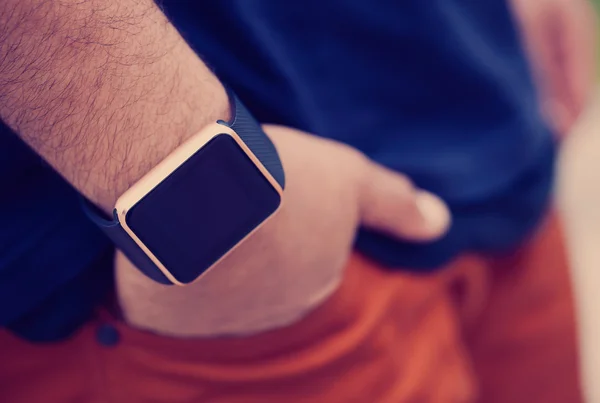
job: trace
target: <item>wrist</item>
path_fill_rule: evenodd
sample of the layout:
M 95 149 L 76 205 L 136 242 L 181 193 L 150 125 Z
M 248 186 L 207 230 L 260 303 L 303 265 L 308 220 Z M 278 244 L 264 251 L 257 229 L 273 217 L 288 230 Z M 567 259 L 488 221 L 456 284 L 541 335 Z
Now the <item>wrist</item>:
M 227 117 L 227 97 L 220 83 L 185 42 L 152 0 L 107 0 L 54 2 L 27 0 L 2 7 L 4 29 L 0 36 L 0 96 L 0 117 L 25 141 L 77 189 L 104 210 L 111 210 L 117 197 L 180 144 L 209 122 Z
M 108 161 L 104 165 L 105 169 L 95 170 L 96 177 L 75 186 L 88 198 L 106 212 L 112 214 L 117 199 L 136 182 L 187 140 L 209 124 L 221 119 L 227 119 L 230 114 L 230 107 L 226 92 L 222 85 L 213 77 L 208 81 L 205 77 L 199 77 L 204 83 L 193 84 L 195 80 L 189 76 L 178 85 L 185 86 L 197 85 L 195 89 L 189 89 L 187 94 L 173 94 L 158 101 L 157 108 L 151 108 L 139 124 L 131 125 L 116 123 L 114 138 L 127 137 L 127 149 L 108 149 L 114 155 L 99 156 L 99 160 Z

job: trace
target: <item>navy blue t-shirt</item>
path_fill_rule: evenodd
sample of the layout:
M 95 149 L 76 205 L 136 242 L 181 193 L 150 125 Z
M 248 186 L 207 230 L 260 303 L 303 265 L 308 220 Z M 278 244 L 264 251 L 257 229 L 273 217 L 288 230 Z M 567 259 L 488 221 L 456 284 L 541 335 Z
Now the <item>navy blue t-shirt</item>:
M 555 150 L 551 134 L 539 115 L 535 92 L 521 44 L 505 0 L 403 0 L 311 0 L 296 2 L 273 0 L 225 0 L 206 2 L 166 0 L 160 5 L 193 48 L 224 82 L 230 85 L 260 121 L 287 125 L 351 144 L 379 162 L 410 176 L 418 185 L 441 196 L 451 205 L 454 222 L 448 235 L 435 243 L 418 245 L 393 240 L 375 233 L 360 230 L 356 248 L 386 265 L 430 271 L 467 249 L 497 253 L 515 246 L 531 231 L 545 210 L 551 188 Z M 76 192 L 5 128 L 0 134 L 0 203 L 4 216 L 0 229 L 0 323 L 26 337 L 43 340 L 67 334 L 91 314 L 94 304 L 110 289 L 111 245 L 79 212 Z

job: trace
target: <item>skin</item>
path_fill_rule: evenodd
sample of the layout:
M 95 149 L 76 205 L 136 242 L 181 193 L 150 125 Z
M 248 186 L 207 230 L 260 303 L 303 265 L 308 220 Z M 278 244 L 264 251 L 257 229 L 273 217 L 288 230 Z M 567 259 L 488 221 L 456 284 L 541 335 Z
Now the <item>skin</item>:
M 560 135 L 568 133 L 585 107 L 595 87 L 596 14 L 589 0 L 511 0 L 514 11 L 519 23 L 537 81 L 544 113 Z
M 119 195 L 190 136 L 212 121 L 229 118 L 228 103 L 222 86 L 178 34 L 151 0 L 4 0 L 0 2 L 0 117 L 71 184 L 105 211 L 110 211 Z M 405 176 L 382 168 L 351 147 L 287 128 L 270 126 L 264 128 L 279 149 L 288 183 L 281 211 L 206 276 L 188 287 L 165 287 L 146 279 L 119 254 L 116 262 L 118 295 L 125 319 L 134 326 L 173 336 L 194 336 L 245 335 L 289 324 L 307 313 L 334 292 L 342 278 L 357 226 L 361 224 L 402 238 L 426 241 L 444 234 L 451 218 L 443 202 L 433 195 L 416 190 Z

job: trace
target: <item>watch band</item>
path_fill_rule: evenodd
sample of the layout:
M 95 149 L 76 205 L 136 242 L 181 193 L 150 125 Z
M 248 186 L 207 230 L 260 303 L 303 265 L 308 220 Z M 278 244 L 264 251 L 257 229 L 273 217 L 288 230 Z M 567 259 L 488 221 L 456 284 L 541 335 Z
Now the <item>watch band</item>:
M 228 94 L 230 101 L 230 107 L 232 119 L 228 122 L 221 120 L 216 122 L 233 129 L 240 137 L 283 189 L 285 188 L 285 178 L 284 171 L 279 156 L 275 147 L 269 137 L 265 134 L 260 125 L 233 92 L 228 89 Z
M 216 122 L 233 129 L 279 184 L 283 190 L 285 183 L 284 171 L 276 149 L 274 145 L 255 119 L 241 102 L 229 89 L 228 94 L 230 102 L 231 119 L 229 122 L 221 120 Z M 172 285 L 172 283 L 137 244 L 122 227 L 118 219 L 116 209 L 113 213 L 112 220 L 106 218 L 104 214 L 88 202 L 84 202 L 84 209 L 91 220 L 102 229 L 105 234 L 119 247 L 131 262 L 148 277 L 161 284 Z

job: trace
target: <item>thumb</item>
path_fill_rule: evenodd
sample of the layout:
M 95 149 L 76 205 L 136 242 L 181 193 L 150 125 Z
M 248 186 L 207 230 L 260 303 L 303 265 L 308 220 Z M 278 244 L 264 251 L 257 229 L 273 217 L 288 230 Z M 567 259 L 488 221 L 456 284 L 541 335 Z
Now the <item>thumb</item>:
M 360 215 L 361 223 L 368 228 L 386 233 L 404 239 L 416 241 L 429 241 L 440 237 L 446 232 L 450 224 L 450 213 L 444 202 L 436 196 L 423 190 L 416 189 L 408 178 L 373 162 L 369 162 L 367 172 L 359 190 Z

